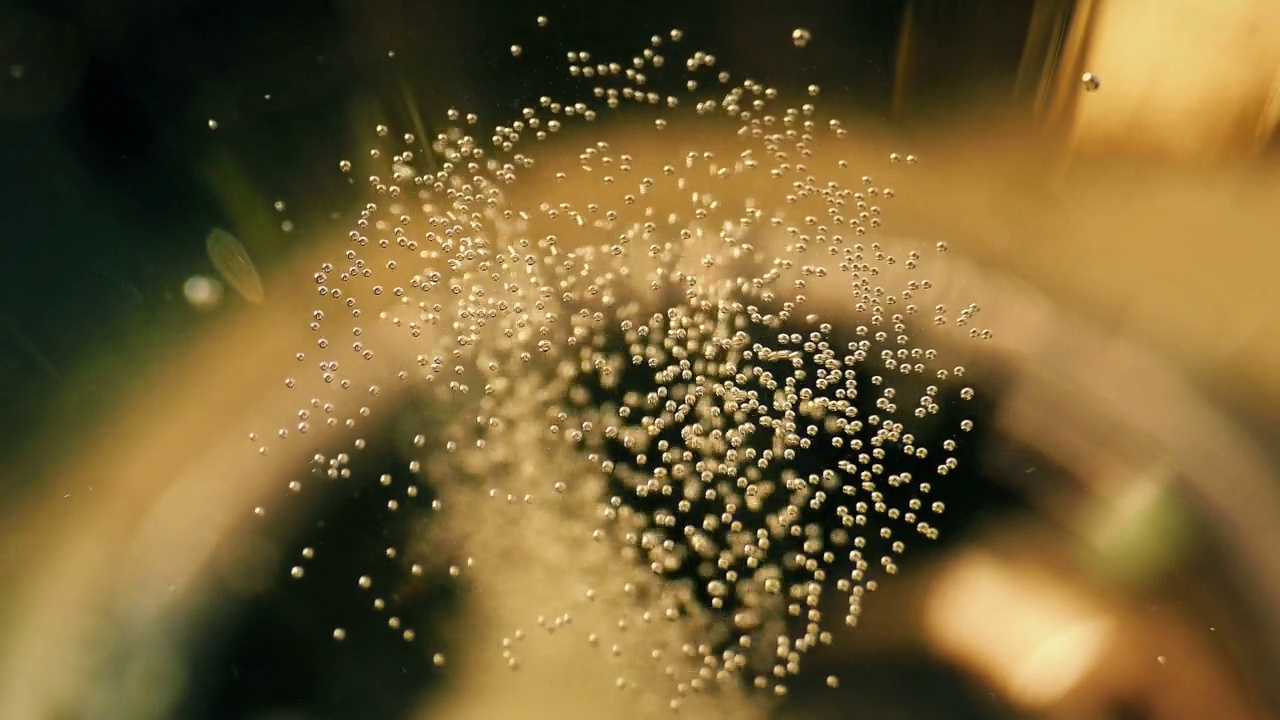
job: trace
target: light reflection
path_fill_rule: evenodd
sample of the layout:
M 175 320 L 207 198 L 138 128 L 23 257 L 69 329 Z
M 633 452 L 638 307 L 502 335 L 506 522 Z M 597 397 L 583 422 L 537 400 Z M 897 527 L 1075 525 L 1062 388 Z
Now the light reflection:
M 1013 567 L 981 551 L 972 551 L 953 560 L 934 580 L 925 611 L 926 635 L 935 652 L 975 672 L 1025 709 L 1041 710 L 1053 704 L 1077 686 L 1098 663 L 1114 632 L 1116 617 L 1053 575 Z

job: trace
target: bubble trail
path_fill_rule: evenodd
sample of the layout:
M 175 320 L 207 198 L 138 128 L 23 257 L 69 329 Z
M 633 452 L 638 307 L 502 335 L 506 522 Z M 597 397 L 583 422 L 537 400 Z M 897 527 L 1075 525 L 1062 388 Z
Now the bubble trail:
M 341 368 L 392 352 L 400 385 L 424 406 L 451 408 L 447 422 L 414 431 L 415 458 L 403 477 L 382 476 L 382 484 L 406 490 L 388 509 L 431 513 L 466 542 L 467 562 L 448 571 L 459 583 L 474 578 L 510 601 L 513 623 L 493 652 L 515 671 L 530 643 L 583 642 L 597 648 L 621 690 L 639 689 L 658 706 L 678 711 L 696 697 L 725 697 L 753 687 L 780 698 L 812 649 L 833 642 L 835 627 L 857 625 L 866 595 L 898 570 L 910 540 L 936 538 L 945 477 L 958 468 L 956 449 L 973 422 L 942 426 L 943 408 L 973 399 L 962 365 L 948 367 L 929 339 L 973 324 L 978 306 L 952 311 L 934 302 L 921 255 L 877 238 L 894 191 L 851 169 L 839 146 L 851 139 L 842 123 L 815 107 L 816 85 L 798 105 L 757 80 L 734 81 L 709 52 L 688 50 L 677 28 L 629 58 L 606 61 L 580 49 L 565 53 L 567 74 L 593 84 L 588 99 L 540 98 L 507 122 L 482 131 L 478 116 L 452 109 L 424 159 L 382 125 L 367 161 L 342 160 L 341 171 L 365 176 L 372 197 L 349 232 L 349 248 L 314 274 L 319 304 L 313 316 L 321 379 L 334 397 L 313 400 L 299 408 L 300 432 L 318 415 L 334 427 L 369 414 Z M 607 112 L 644 114 L 653 132 L 689 129 L 688 139 L 719 129 L 720 140 L 614 144 L 590 137 L 588 125 Z M 567 161 L 536 161 L 533 147 L 562 132 L 582 149 Z M 346 453 L 315 462 L 334 481 L 349 476 Z M 388 327 L 397 340 L 374 349 L 363 329 L 372 322 Z M 414 505 L 420 476 L 435 485 L 430 507 Z M 382 583 L 363 575 L 351 581 L 354 592 Z M 526 628 L 573 638 L 526 638 Z M 798 28 L 791 42 L 803 48 L 812 35 Z

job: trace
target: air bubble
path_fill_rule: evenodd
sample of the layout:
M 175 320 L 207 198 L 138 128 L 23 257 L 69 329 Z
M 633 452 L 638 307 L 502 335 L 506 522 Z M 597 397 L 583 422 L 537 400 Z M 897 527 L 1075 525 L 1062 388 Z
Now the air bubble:
M 766 692 L 785 694 L 807 648 L 832 642 L 832 623 L 857 624 L 864 594 L 905 568 L 911 543 L 938 535 L 921 517 L 942 513 L 943 486 L 932 475 L 960 474 L 954 424 L 940 427 L 936 416 L 975 394 L 956 380 L 964 371 L 924 342 L 936 331 L 988 336 L 972 322 L 977 306 L 948 314 L 923 276 L 887 280 L 939 260 L 879 239 L 895 195 L 849 158 L 823 149 L 853 130 L 817 108 L 818 85 L 793 102 L 779 89 L 716 69 L 716 99 L 688 103 L 682 92 L 707 90 L 716 57 L 703 51 L 673 53 L 682 31 L 657 33 L 625 63 L 602 63 L 580 49 L 565 50 L 570 76 L 590 81 L 592 99 L 543 96 L 491 128 L 458 108 L 426 147 L 368 148 L 369 201 L 347 228 L 349 243 L 313 272 L 319 306 L 306 318 L 315 346 L 287 383 L 306 388 L 310 372 L 324 391 L 277 427 L 376 427 L 375 389 L 354 376 L 373 355 L 401 380 L 394 390 L 432 412 L 429 420 L 395 425 L 395 446 L 408 452 L 400 473 L 360 474 L 345 453 L 314 459 L 313 473 L 345 483 L 368 482 L 381 514 L 427 514 L 460 538 L 464 553 L 492 542 L 511 542 L 497 572 L 538 573 L 536 557 L 554 556 L 574 565 L 546 567 L 548 587 L 565 587 L 564 604 L 513 622 L 500 661 L 518 668 L 519 623 L 537 621 L 540 633 L 563 635 L 574 603 L 592 603 L 580 637 L 626 667 L 625 688 L 650 684 L 639 672 L 662 678 L 677 699 L 739 675 Z M 494 569 L 452 556 L 424 566 L 416 546 L 380 544 L 353 589 L 401 639 L 412 640 L 401 582 L 382 567 L 404 563 L 402 573 L 485 587 Z M 693 145 L 675 158 L 615 147 L 589 133 L 595 114 L 644 105 L 655 130 L 677 131 L 683 118 L 719 113 L 739 126 L 731 156 Z M 558 131 L 580 148 L 577 160 L 545 169 L 548 195 L 538 206 L 517 205 L 507 186 L 521 185 L 540 141 Z M 760 673 L 726 657 L 753 657 L 778 643 L 777 665 Z M 850 609 L 826 620 L 818 598 L 837 590 Z M 747 204 L 731 188 L 754 175 L 769 178 Z M 641 641 L 668 632 L 675 642 L 657 649 Z M 792 43 L 806 48 L 812 34 L 798 27 Z M 917 164 L 916 155 L 894 153 L 889 161 Z M 828 301 L 824 288 L 844 288 L 845 296 Z

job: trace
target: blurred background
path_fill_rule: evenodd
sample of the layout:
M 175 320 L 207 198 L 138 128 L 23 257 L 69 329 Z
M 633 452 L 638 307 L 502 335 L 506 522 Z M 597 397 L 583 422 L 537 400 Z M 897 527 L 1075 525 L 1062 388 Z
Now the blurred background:
M 944 543 L 920 554 L 869 606 L 866 624 L 814 662 L 813 686 L 773 711 L 778 717 L 1280 717 L 1280 555 L 1274 510 L 1280 509 L 1280 283 L 1280 6 L 1269 0 L 862 0 L 839 2 L 435 2 L 431 0 L 34 0 L 0 3 L 0 268 L 0 609 L 0 716 L 16 718 L 111 717 L 262 718 L 428 717 L 456 679 L 436 671 L 427 645 L 332 643 L 324 623 L 353 611 L 334 588 L 389 539 L 416 532 L 375 515 L 385 499 L 373 492 L 320 498 L 304 514 L 246 541 L 212 509 L 250 498 L 263 471 L 224 460 L 231 440 L 274 401 L 261 389 L 280 381 L 305 322 L 312 266 L 344 237 L 365 200 L 336 163 L 368 152 L 376 125 L 441 127 L 451 106 L 503 123 L 541 95 L 582 91 L 565 73 L 565 48 L 627 57 L 654 35 L 681 27 L 690 47 L 716 53 L 719 67 L 794 91 L 819 83 L 824 107 L 843 116 L 868 160 L 897 149 L 922 158 L 887 223 L 897 236 L 950 245 L 956 284 L 981 296 L 998 340 L 974 361 L 991 392 L 986 427 Z M 220 569 L 182 612 L 89 609 L 123 584 L 169 583 L 123 549 L 173 541 L 170 533 L 205 536 Z M 226 284 L 205 241 L 216 227 L 237 238 L 262 280 L 262 298 Z M 302 594 L 282 579 L 305 525 L 307 542 L 335 549 L 330 579 Z M 467 600 L 441 581 L 421 588 L 421 617 L 465 617 Z M 404 459 L 392 441 L 379 439 L 358 472 L 373 478 Z M 201 467 L 220 493 L 172 495 L 177 477 Z M 662 146 L 680 139 L 635 132 L 623 112 L 598 131 Z M 203 510 L 158 530 L 146 520 L 166 502 Z M 94 615 L 97 625 L 58 634 L 42 624 Z M 589 717 L 549 704 L 508 717 Z M 110 671 L 66 665 L 95 647 Z M 801 52 L 789 41 L 792 28 L 811 28 L 814 38 Z M 281 482 L 306 463 L 271 462 Z M 106 566 L 85 548 L 127 559 Z M 825 675 L 839 670 L 840 689 L 822 687 Z M 267 568 L 246 579 L 249 556 Z M 436 645 L 452 642 L 443 622 Z M 181 626 L 182 643 L 162 639 Z

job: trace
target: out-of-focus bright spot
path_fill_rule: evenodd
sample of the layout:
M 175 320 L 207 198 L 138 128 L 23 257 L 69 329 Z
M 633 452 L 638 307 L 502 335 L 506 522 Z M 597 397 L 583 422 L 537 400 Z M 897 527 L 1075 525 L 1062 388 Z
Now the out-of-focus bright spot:
M 1101 499 L 1082 514 L 1088 524 L 1082 533 L 1089 539 L 1092 552 L 1086 563 L 1110 580 L 1132 586 L 1141 586 L 1156 580 L 1176 564 L 1188 544 L 1194 525 L 1171 493 L 1172 484 L 1163 474 L 1116 484 L 1123 489 L 1115 496 Z
M 226 231 L 216 227 L 209 234 L 206 240 L 206 248 L 208 256 L 223 279 L 243 297 L 250 302 L 257 303 L 263 301 L 265 294 L 261 280 L 245 248 L 236 238 Z
M 192 276 L 186 280 L 183 286 L 183 294 L 188 303 L 195 308 L 201 310 L 207 310 L 216 307 L 223 297 L 224 292 L 222 283 L 215 278 L 197 274 Z
M 961 556 L 942 571 L 929 593 L 924 617 L 927 641 L 939 655 L 973 672 L 1002 690 L 1011 702 L 1031 710 L 1046 708 L 1067 694 L 1095 667 L 1114 632 L 1116 620 L 1061 581 L 1044 572 L 1007 564 L 988 554 L 974 551 Z
M 286 220 L 281 223 L 281 230 L 286 233 L 291 233 L 294 229 L 294 224 L 291 220 Z
M 15 3 L 0 3 L 0 120 L 31 120 L 48 115 L 64 107 L 79 91 L 86 66 L 81 29 L 53 14 L 14 7 Z M 38 8 L 48 3 L 24 3 Z
M 402 182 L 410 180 L 417 175 L 416 170 L 408 164 L 398 162 L 393 164 L 393 176 L 397 182 Z
M 1100 79 L 1092 73 L 1087 72 L 1082 75 L 1081 80 L 1083 86 L 1086 91 L 1092 92 L 1098 90 L 1101 85 Z

